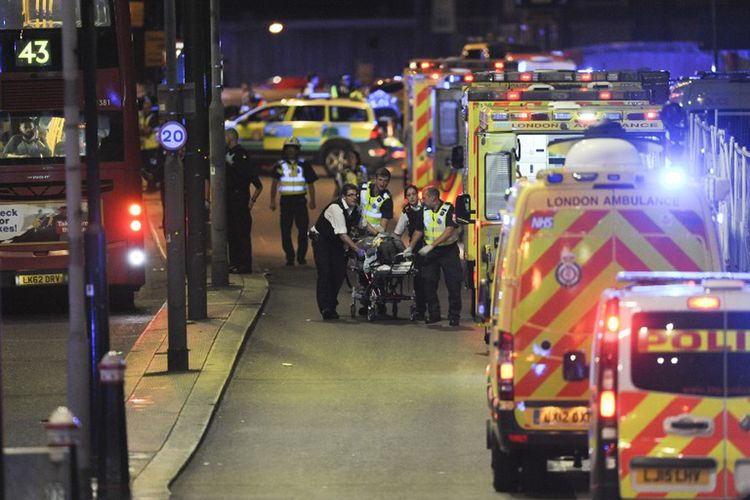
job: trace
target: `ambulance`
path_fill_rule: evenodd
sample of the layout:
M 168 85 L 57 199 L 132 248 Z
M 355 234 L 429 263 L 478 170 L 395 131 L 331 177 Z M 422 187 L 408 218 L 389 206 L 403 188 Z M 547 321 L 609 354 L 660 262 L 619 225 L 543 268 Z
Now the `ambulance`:
M 591 471 L 591 492 L 594 499 L 605 500 L 624 498 L 747 498 L 750 493 L 750 322 L 750 274 L 710 273 L 633 273 L 620 273 L 616 279 L 626 288 L 605 290 L 599 302 L 590 373 L 592 420 L 590 435 Z M 568 362 L 571 372 L 583 373 L 583 364 Z
M 433 134 L 434 120 L 440 118 L 440 108 L 435 106 L 433 91 L 437 86 L 442 86 L 447 76 L 453 76 L 449 81 L 462 81 L 465 76 L 467 82 L 473 81 L 471 76 L 474 71 L 493 69 L 501 70 L 505 67 L 503 62 L 465 60 L 460 58 L 445 58 L 441 59 L 424 59 L 412 60 L 404 71 L 403 79 L 406 95 L 404 100 L 405 140 L 407 151 L 407 172 L 404 183 L 416 185 L 420 190 L 430 185 L 439 186 L 440 182 L 449 178 L 456 179 L 456 173 L 444 170 L 444 164 L 440 163 L 438 170 L 440 174 L 436 176 L 435 162 L 435 138 Z M 458 106 L 451 118 L 460 116 Z M 451 186 L 460 186 L 460 176 L 458 182 L 451 182 Z M 448 120 L 442 122 L 447 126 Z
M 621 271 L 718 271 L 722 265 L 710 206 L 699 183 L 691 181 L 674 169 L 648 169 L 644 166 L 649 146 L 620 138 L 595 138 L 572 141 L 563 166 L 539 171 L 535 182 L 525 181 L 513 187 L 504 219 L 499 244 L 500 256 L 493 281 L 489 363 L 487 369 L 487 399 L 489 411 L 487 443 L 492 453 L 493 484 L 497 491 L 513 491 L 520 485 L 525 490 L 546 479 L 548 460 L 571 456 L 577 466 L 588 455 L 589 387 L 586 375 L 566 369 L 566 359 L 589 360 L 598 300 L 604 290 L 615 285 L 616 274 Z
M 651 167 L 663 164 L 661 143 L 665 142 L 665 132 L 659 113 L 669 91 L 669 74 L 659 71 L 602 71 L 587 72 L 555 71 L 478 73 L 464 95 L 464 111 L 467 122 L 466 144 L 462 152 L 460 146 L 452 158 L 464 159 L 452 163 L 453 168 L 463 168 L 464 188 L 456 203 L 456 216 L 469 224 L 465 244 L 466 277 L 472 293 L 472 308 L 476 321 L 489 328 L 489 309 L 485 307 L 491 282 L 503 215 L 508 211 L 508 191 L 518 179 L 525 178 L 533 181 L 540 170 L 563 164 L 570 139 L 581 138 L 586 130 L 604 122 L 619 123 L 626 136 L 656 142 L 659 154 L 650 154 L 648 158 Z

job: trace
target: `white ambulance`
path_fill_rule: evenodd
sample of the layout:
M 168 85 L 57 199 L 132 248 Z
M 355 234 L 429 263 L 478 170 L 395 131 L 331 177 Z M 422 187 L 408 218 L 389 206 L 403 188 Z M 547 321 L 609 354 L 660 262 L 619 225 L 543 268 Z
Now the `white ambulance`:
M 590 373 L 592 424 L 590 429 L 591 491 L 593 499 L 656 497 L 681 498 L 744 498 L 750 494 L 750 274 L 626 272 L 618 274 L 618 281 L 630 283 L 625 288 L 608 290 L 603 293 L 598 309 Z M 564 361 L 565 369 L 572 372 L 586 372 L 580 357 L 572 353 Z

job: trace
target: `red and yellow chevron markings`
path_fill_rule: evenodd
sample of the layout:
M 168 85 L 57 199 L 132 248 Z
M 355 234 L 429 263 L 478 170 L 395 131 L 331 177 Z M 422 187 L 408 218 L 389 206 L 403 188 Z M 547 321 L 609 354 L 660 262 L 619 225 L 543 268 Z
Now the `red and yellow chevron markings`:
M 432 158 L 426 154 L 427 144 L 432 132 L 432 118 L 431 93 L 433 85 L 431 82 L 421 82 L 421 88 L 417 91 L 415 99 L 415 113 L 414 150 L 412 154 L 414 169 L 413 181 L 416 186 L 421 189 L 429 185 L 433 178 L 433 165 Z

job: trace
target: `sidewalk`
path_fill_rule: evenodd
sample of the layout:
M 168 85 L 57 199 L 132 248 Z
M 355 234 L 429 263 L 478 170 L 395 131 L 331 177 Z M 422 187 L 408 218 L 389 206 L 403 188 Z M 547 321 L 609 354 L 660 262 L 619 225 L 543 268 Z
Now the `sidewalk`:
M 126 358 L 127 364 L 125 378 L 126 411 L 132 495 L 134 499 L 168 499 L 170 483 L 188 462 L 206 431 L 233 370 L 247 334 L 258 319 L 268 294 L 268 281 L 260 274 L 230 275 L 230 287 L 208 290 L 208 319 L 187 324 L 187 343 L 189 351 L 189 371 L 184 373 L 167 373 L 167 309 L 165 304 L 141 335 Z

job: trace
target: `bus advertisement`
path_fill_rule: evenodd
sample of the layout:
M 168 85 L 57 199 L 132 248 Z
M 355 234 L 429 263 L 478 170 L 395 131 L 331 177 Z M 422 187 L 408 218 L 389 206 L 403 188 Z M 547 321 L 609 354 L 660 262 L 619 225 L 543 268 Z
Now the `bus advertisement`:
M 0 16 L 5 22 L 0 28 L 0 211 L 0 275 L 3 288 L 38 286 L 60 286 L 66 284 L 68 261 L 64 134 L 64 86 L 62 68 L 61 2 L 32 2 L 28 0 L 9 0 L 0 7 Z M 136 101 L 128 2 L 124 0 L 95 0 L 95 21 L 98 49 L 96 75 L 102 218 L 106 233 L 107 279 L 115 301 L 131 303 L 134 292 L 145 282 L 144 227 Z M 79 134 L 81 161 L 85 161 L 85 121 L 82 114 Z M 87 207 L 84 200 L 82 208 L 82 225 L 85 231 Z M 85 164 L 82 168 L 82 192 L 86 196 Z

